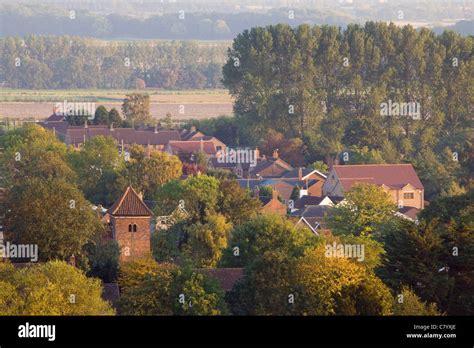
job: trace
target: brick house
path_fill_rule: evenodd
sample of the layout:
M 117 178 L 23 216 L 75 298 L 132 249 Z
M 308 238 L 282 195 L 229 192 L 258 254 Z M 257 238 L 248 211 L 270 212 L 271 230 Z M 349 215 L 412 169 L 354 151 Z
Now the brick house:
M 364 183 L 374 184 L 382 188 L 391 195 L 393 202 L 400 207 L 412 207 L 420 210 L 424 208 L 424 188 L 413 167 L 411 164 L 371 164 L 369 165 L 334 165 L 330 171 L 323 186 L 323 195 L 334 196 L 344 196 L 344 193 L 350 190 L 354 184 L 363 182 Z
M 110 218 L 110 223 L 113 239 L 117 240 L 120 248 L 120 260 L 125 261 L 133 258 L 142 257 L 149 255 L 151 251 L 151 245 L 150 241 L 151 235 L 151 218 L 153 214 L 143 201 L 142 198 L 130 185 L 118 200 L 117 200 L 107 212 Z

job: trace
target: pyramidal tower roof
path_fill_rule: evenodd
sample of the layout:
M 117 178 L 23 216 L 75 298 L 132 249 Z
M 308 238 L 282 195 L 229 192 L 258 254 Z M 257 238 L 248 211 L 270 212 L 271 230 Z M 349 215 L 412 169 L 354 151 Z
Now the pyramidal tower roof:
M 148 217 L 153 215 L 152 211 L 148 208 L 139 195 L 131 186 L 128 186 L 126 190 L 118 200 L 109 208 L 108 213 L 114 216 L 144 216 Z

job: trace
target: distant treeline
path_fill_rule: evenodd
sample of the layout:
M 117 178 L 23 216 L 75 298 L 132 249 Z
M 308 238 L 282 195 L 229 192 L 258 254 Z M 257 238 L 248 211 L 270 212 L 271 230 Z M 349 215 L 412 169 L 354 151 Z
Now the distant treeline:
M 45 89 L 94 88 L 109 88 L 113 89 L 150 87 L 168 89 L 196 89 L 221 87 L 222 68 L 228 44 L 224 42 L 220 43 L 208 43 L 185 41 L 115 42 L 109 42 L 86 38 L 63 36 L 59 37 L 29 36 L 24 38 L 14 37 L 0 39 L 0 83 L 7 87 L 18 88 Z
M 253 26 L 281 23 L 287 23 L 291 25 L 298 25 L 304 23 L 345 25 L 351 21 L 351 17 L 332 11 L 277 9 L 262 13 L 247 12 L 243 13 L 199 13 L 186 10 L 180 10 L 173 13 L 165 13 L 161 15 L 153 15 L 145 19 L 117 14 L 103 15 L 81 10 L 50 9 L 21 6 L 13 7 L 5 6 L 0 8 L 0 37 L 34 35 L 32 34 L 49 35 L 60 35 L 83 36 L 108 39 L 125 38 L 154 39 L 194 39 L 217 40 L 231 40 L 240 32 Z
M 127 1 L 96 1 L 85 2 L 56 2 L 45 5 L 20 3 L 10 4 L 0 4 L 0 37 L 34 35 L 65 35 L 91 37 L 107 39 L 127 38 L 144 39 L 174 39 L 231 40 L 241 32 L 252 27 L 283 23 L 295 26 L 302 24 L 323 24 L 345 26 L 350 23 L 364 22 L 368 20 L 387 21 L 398 21 L 402 15 L 404 21 L 426 21 L 432 23 L 442 23 L 444 18 L 463 18 L 468 10 L 458 4 L 429 1 L 393 1 L 382 3 L 368 2 L 362 7 L 348 5 L 338 1 L 288 2 L 271 0 L 265 3 L 253 1 L 237 2 L 240 6 L 236 8 L 236 2 L 226 1 L 217 2 Z M 474 21 L 460 21 L 451 28 L 465 35 L 474 35 Z M 438 33 L 442 32 L 442 28 L 436 28 Z M 264 5 L 275 8 L 268 9 Z

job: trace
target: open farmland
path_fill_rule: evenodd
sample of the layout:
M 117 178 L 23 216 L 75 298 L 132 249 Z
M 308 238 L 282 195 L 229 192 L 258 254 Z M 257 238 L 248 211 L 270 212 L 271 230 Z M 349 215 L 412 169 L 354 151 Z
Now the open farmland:
M 23 119 L 43 119 L 50 115 L 56 103 L 69 102 L 95 102 L 96 106 L 103 105 L 108 109 L 115 108 L 120 111 L 123 98 L 128 93 L 136 92 L 132 90 L 32 90 L 0 89 L 0 118 L 5 117 Z M 200 119 L 232 114 L 232 97 L 224 90 L 202 90 L 168 91 L 152 89 L 135 91 L 150 94 L 151 110 L 153 117 L 162 118 L 169 112 L 176 119 L 186 119 L 193 118 Z

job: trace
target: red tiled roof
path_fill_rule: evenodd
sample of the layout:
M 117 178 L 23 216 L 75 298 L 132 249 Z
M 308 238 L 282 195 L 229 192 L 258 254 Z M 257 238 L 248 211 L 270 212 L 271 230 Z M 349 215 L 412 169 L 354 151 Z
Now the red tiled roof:
M 212 278 L 216 279 L 220 285 L 222 289 L 226 291 L 230 291 L 233 287 L 236 282 L 243 277 L 243 268 L 215 268 L 211 269 L 202 269 L 198 270 Z
M 372 183 L 378 185 L 385 185 L 391 188 L 395 188 L 399 189 L 409 184 L 418 189 L 423 189 L 423 186 L 411 164 L 375 164 L 373 165 L 335 165 L 334 169 L 342 185 L 345 190 L 350 190 L 355 183 L 360 182 Z
M 108 136 L 112 137 L 120 143 L 121 143 L 122 139 L 125 144 L 137 144 L 145 146 L 149 144 L 152 145 L 165 145 L 170 141 L 175 140 L 179 140 L 180 138 L 179 132 L 174 130 L 161 130 L 156 132 L 152 131 L 138 130 L 131 128 L 116 128 L 112 130 L 104 127 L 96 127 L 90 126 L 87 128 L 82 127 L 80 128 L 75 128 L 69 127 L 66 132 L 69 142 L 76 145 L 84 142 L 84 136 L 86 140 L 96 136 Z
M 149 216 L 153 215 L 153 214 L 133 188 L 129 186 L 124 193 L 112 206 L 108 211 L 111 215 L 116 216 Z
M 63 136 L 65 135 L 69 126 L 68 122 L 62 121 L 46 121 L 44 122 L 39 122 L 39 125 L 43 127 L 52 131 L 54 130 L 57 133 L 62 135 Z
M 211 141 L 169 141 L 169 145 L 173 154 L 182 153 L 194 153 L 200 151 L 201 149 L 207 154 L 216 154 L 217 150 L 214 143 Z

